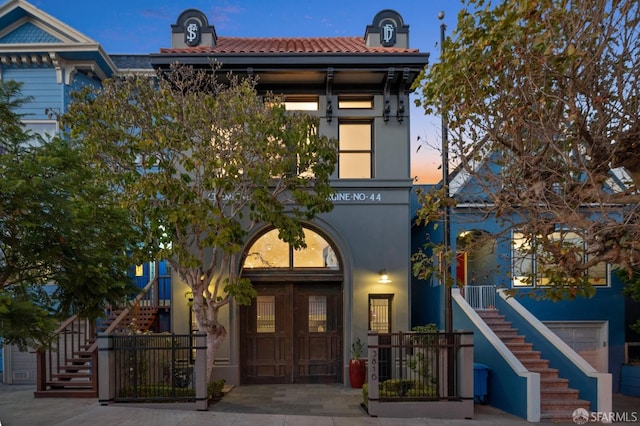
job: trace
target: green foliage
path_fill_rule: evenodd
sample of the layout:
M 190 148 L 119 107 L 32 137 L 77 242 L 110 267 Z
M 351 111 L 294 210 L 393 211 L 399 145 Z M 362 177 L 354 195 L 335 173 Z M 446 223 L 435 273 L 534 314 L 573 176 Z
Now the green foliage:
M 640 238 L 640 153 L 638 146 L 640 107 L 640 4 L 635 0 L 592 0 L 576 2 L 566 0 L 506 1 L 464 0 L 455 28 L 443 43 L 441 60 L 425 70 L 416 87 L 420 96 L 417 102 L 427 113 L 446 116 L 449 130 L 449 157 L 457 168 L 457 176 L 466 176 L 465 202 L 474 203 L 479 218 L 496 218 L 508 232 L 513 229 L 544 238 L 560 228 L 577 233 L 587 248 L 586 255 L 576 256 L 559 244 L 544 245 L 545 264 L 556 266 L 540 272 L 551 284 L 536 295 L 554 300 L 593 295 L 593 285 L 584 278 L 590 267 L 602 263 L 617 265 L 628 272 L 640 264 L 637 242 Z M 436 210 L 434 203 L 425 206 L 424 217 L 433 218 Z
M 421 326 L 416 326 L 412 328 L 413 333 L 411 336 L 412 345 L 413 349 L 412 354 L 407 356 L 407 365 L 411 370 L 422 378 L 419 383 L 422 387 L 436 383 L 436 378 L 435 365 L 438 354 L 438 349 L 440 346 L 440 337 L 436 324 L 431 323 Z
M 130 264 L 127 251 L 138 238 L 127 211 L 120 206 L 105 186 L 96 180 L 94 171 L 86 165 L 81 147 L 60 138 L 47 140 L 26 130 L 21 124 L 22 117 L 13 111 L 28 100 L 20 98 L 20 84 L 2 81 L 0 87 L 0 215 L 0 337 L 21 347 L 39 347 L 47 343 L 59 319 L 74 314 L 90 318 L 101 315 L 106 305 L 119 302 L 131 293 L 135 287 L 125 272 Z
M 353 342 L 351 348 L 351 359 L 361 359 L 363 356 L 365 348 L 364 344 L 359 337 L 356 337 Z
M 634 269 L 631 274 L 623 270 L 619 269 L 614 272 L 617 277 L 623 282 L 624 286 L 623 293 L 628 296 L 635 301 L 640 301 L 640 269 Z M 631 330 L 636 333 L 640 334 L 640 319 L 634 323 L 630 325 Z
M 219 379 L 219 380 L 207 383 L 207 391 L 208 399 L 212 399 L 214 398 L 221 397 L 224 386 L 226 382 L 225 379 Z
M 368 385 L 369 384 L 365 383 L 362 386 L 363 405 L 368 406 Z
M 303 223 L 332 210 L 330 178 L 337 160 L 337 141 L 318 134 L 319 119 L 309 114 L 286 111 L 280 98 L 271 94 L 258 95 L 256 78 L 226 75 L 224 84 L 219 81 L 217 69 L 197 70 L 187 66 L 176 65 L 152 77 L 137 75 L 106 81 L 101 89 L 86 88 L 74 95 L 74 102 L 62 119 L 63 126 L 69 129 L 69 137 L 86 147 L 91 155 L 88 160 L 96 172 L 119 196 L 120 201 L 131 213 L 143 235 L 139 244 L 140 252 L 147 256 L 167 259 L 172 267 L 193 292 L 193 308 L 201 330 L 219 337 L 226 333 L 217 319 L 218 310 L 233 299 L 242 304 L 248 304 L 256 294 L 249 281 L 241 278 L 238 269 L 246 239 L 256 227 L 272 226 L 278 229 L 280 238 L 296 248 L 305 247 Z
M 421 280 L 430 280 L 434 278 L 442 279 L 442 272 L 444 267 L 450 265 L 453 259 L 453 253 L 450 249 L 444 254 L 444 244 L 427 241 L 412 254 L 411 259 L 413 276 Z M 427 228 L 437 229 L 442 219 L 445 207 L 450 207 L 455 204 L 455 200 L 451 198 L 446 198 L 442 188 L 432 188 L 427 191 L 419 187 L 416 191 L 419 204 L 415 217 L 415 225 Z M 452 285 L 453 281 L 449 278 L 447 284 Z
M 389 379 L 381 383 L 380 382 L 379 398 L 392 397 L 437 397 L 437 387 L 433 384 L 429 384 L 414 380 L 408 379 Z
M 191 387 L 180 388 L 161 384 L 151 384 L 149 385 L 143 384 L 129 386 L 119 389 L 119 398 L 131 398 L 142 399 L 147 398 L 147 402 L 152 402 L 156 401 L 161 402 L 166 402 L 166 399 L 175 398 L 195 398 L 195 390 Z

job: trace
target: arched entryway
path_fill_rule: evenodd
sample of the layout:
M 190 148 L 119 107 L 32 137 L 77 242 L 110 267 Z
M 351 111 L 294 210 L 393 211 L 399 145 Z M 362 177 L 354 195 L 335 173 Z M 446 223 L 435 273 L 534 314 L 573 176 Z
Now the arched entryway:
M 494 306 L 495 289 L 496 285 L 495 278 L 497 274 L 497 262 L 496 239 L 494 235 L 483 230 L 471 230 L 460 233 L 456 239 L 456 285 L 461 288 L 467 302 L 475 309 L 484 309 Z
M 278 231 L 274 229 L 263 233 L 248 247 L 243 269 L 243 276 L 250 278 L 258 294 L 250 306 L 243 306 L 240 310 L 240 338 L 241 384 L 301 383 L 334 383 L 342 381 L 343 337 L 343 275 L 335 248 L 317 231 L 305 227 L 306 249 L 296 250 L 278 238 Z

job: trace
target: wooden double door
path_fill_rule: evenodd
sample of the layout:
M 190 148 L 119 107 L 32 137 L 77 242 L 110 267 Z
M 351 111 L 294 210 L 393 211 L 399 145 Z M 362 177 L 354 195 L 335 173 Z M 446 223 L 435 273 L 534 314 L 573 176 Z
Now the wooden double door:
M 259 295 L 250 306 L 243 306 L 240 311 L 241 333 L 241 379 L 243 384 L 320 383 L 333 383 L 342 382 L 342 370 L 343 346 L 342 341 L 343 317 L 342 308 L 343 302 L 342 285 L 337 283 L 308 283 L 292 282 L 290 283 L 253 283 Z

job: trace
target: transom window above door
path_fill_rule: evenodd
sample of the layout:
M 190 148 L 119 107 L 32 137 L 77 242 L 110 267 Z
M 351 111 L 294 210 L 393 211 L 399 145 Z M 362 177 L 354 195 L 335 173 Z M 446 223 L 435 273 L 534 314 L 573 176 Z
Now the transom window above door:
M 333 248 L 320 234 L 310 229 L 304 228 L 306 248 L 295 250 L 287 243 L 279 239 L 277 229 L 270 230 L 259 237 L 249 248 L 244 263 L 244 267 L 249 269 L 256 268 L 322 268 L 335 269 L 339 268 L 337 257 Z

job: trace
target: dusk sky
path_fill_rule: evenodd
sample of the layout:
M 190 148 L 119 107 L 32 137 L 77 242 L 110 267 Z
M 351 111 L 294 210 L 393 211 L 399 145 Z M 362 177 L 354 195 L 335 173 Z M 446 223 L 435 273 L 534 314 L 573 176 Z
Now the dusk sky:
M 218 36 L 257 37 L 309 37 L 364 36 L 365 27 L 372 23 L 374 16 L 381 10 L 392 9 L 400 13 L 409 29 L 411 47 L 430 54 L 430 63 L 438 62 L 439 58 L 440 24 L 437 12 L 444 11 L 448 34 L 455 26 L 457 13 L 461 6 L 459 0 L 397 0 L 393 1 L 371 0 L 295 0 L 237 0 L 233 1 L 199 0 L 111 0 L 107 2 L 98 2 L 82 0 L 31 0 L 30 3 L 96 41 L 100 43 L 109 54 L 136 53 L 154 53 L 165 47 L 170 47 L 171 28 L 182 11 L 192 8 L 200 10 L 207 15 L 210 24 L 215 26 Z M 440 162 L 440 119 L 436 117 L 426 117 L 422 109 L 411 106 L 412 176 L 418 176 L 418 183 L 435 183 L 441 179 Z M 418 152 L 418 137 L 423 145 Z

